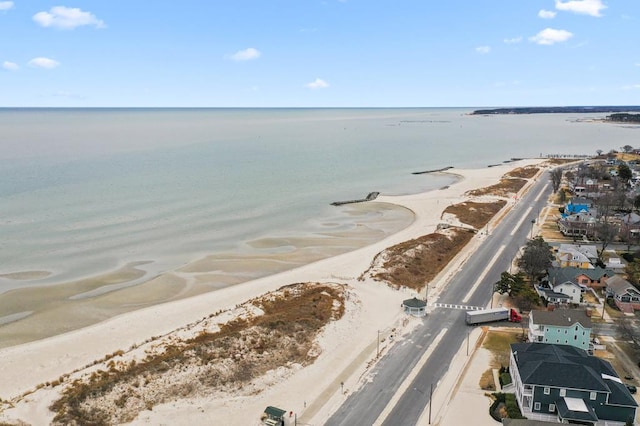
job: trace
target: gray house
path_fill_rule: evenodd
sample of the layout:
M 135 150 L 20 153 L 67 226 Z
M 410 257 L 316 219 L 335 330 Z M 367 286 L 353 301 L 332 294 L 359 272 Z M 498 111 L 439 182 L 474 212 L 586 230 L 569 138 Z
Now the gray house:
M 523 415 L 529 419 L 565 423 L 576 423 L 584 425 L 623 425 L 630 419 L 635 419 L 636 411 L 638 405 L 609 362 L 589 355 L 585 351 L 572 346 L 540 343 L 511 344 L 510 369 L 515 391 L 515 395 Z

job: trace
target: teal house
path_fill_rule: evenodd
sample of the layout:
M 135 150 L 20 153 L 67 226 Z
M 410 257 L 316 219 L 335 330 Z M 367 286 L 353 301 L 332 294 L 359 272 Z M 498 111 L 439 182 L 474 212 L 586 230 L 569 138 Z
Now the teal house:
M 588 350 L 591 337 L 591 319 L 584 309 L 556 309 L 552 311 L 544 310 L 534 310 L 530 312 L 529 321 L 528 339 L 530 342 L 560 344 L 570 345 L 583 350 Z

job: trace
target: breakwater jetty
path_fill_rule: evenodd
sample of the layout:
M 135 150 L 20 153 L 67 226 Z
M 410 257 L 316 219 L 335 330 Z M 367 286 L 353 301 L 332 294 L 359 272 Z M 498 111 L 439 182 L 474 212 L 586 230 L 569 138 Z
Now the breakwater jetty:
M 370 192 L 367 196 L 366 198 L 353 200 L 341 201 L 332 202 L 331 205 L 336 206 L 338 206 L 348 204 L 359 203 L 364 202 L 371 201 L 375 200 L 378 196 L 380 192 Z
M 442 172 L 453 168 L 453 166 L 449 166 L 443 168 L 430 170 L 415 172 L 413 172 L 411 173 L 415 175 L 432 173 Z

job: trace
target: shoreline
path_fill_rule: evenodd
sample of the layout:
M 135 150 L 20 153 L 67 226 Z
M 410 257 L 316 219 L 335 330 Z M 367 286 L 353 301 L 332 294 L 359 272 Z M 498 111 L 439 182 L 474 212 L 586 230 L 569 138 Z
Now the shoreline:
M 318 397 L 327 387 L 333 377 L 326 377 L 326 367 L 342 373 L 360 354 L 368 355 L 367 351 L 376 330 L 383 330 L 403 317 L 397 307 L 402 300 L 417 294 L 408 290 L 393 290 L 382 283 L 358 280 L 359 275 L 368 268 L 375 255 L 389 246 L 435 231 L 439 223 L 443 222 L 442 213 L 447 206 L 466 200 L 466 191 L 496 184 L 504 174 L 518 167 L 540 163 L 545 160 L 524 160 L 484 169 L 454 169 L 450 172 L 464 177 L 447 188 L 403 196 L 380 196 L 377 201 L 393 203 L 413 211 L 415 219 L 409 226 L 374 243 L 339 255 L 320 260 L 289 270 L 185 299 L 153 306 L 114 317 L 89 327 L 41 340 L 0 350 L 4 362 L 0 369 L 2 377 L 6 378 L 0 385 L 0 398 L 10 399 L 34 389 L 39 385 L 87 365 L 109 353 L 129 348 L 151 336 L 162 336 L 200 319 L 213 312 L 235 306 L 253 297 L 294 282 L 336 282 L 347 284 L 360 301 L 358 316 L 330 327 L 335 332 L 341 332 L 344 338 L 351 339 L 351 346 L 341 345 L 327 336 L 323 345 L 323 353 L 314 364 L 294 373 L 291 380 L 301 385 L 319 382 L 305 393 Z M 252 398 L 239 398 L 240 407 L 261 405 L 267 397 L 271 406 L 287 400 L 289 406 L 303 407 L 303 396 L 280 384 Z M 187 402 L 179 401 L 172 404 L 164 404 L 141 417 L 166 414 L 164 405 L 194 407 Z M 208 401 L 207 407 L 214 409 L 215 402 Z M 229 424 L 244 424 L 236 422 L 231 419 Z M 354 367 L 359 373 L 361 364 Z M 221 411 L 230 411 L 226 405 Z M 183 412 L 177 409 L 169 412 Z

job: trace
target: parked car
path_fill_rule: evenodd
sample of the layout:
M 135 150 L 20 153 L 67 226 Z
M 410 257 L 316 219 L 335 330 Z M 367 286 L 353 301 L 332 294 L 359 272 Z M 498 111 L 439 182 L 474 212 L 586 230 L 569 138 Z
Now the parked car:
M 625 385 L 631 394 L 635 394 L 637 391 L 637 390 L 636 386 L 628 384 Z

